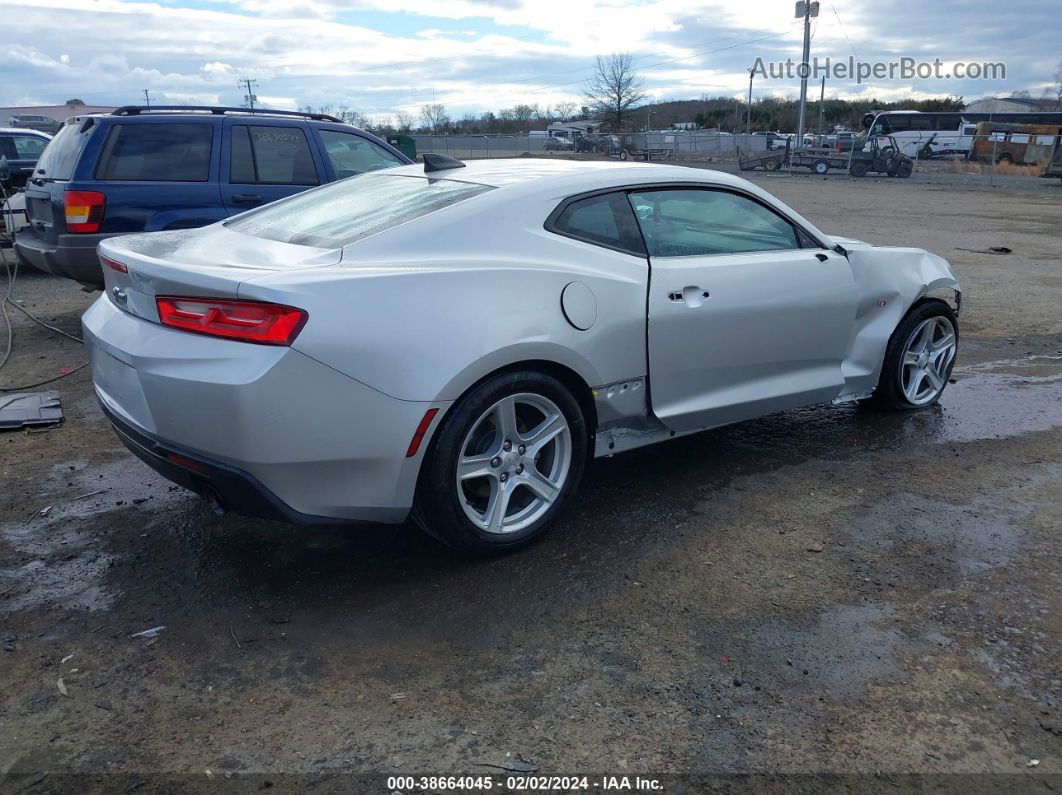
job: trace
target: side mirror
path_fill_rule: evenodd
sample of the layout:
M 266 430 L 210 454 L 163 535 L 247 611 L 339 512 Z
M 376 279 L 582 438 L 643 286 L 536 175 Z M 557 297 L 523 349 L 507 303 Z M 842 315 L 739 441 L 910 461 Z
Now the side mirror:
M 11 174 L 9 165 L 6 156 L 0 156 L 0 182 L 7 182 L 10 178 Z

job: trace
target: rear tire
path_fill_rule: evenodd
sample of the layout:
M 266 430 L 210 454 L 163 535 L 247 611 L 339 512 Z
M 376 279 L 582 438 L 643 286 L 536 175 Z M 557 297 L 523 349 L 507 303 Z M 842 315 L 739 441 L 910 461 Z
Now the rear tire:
M 867 174 L 868 168 L 865 162 L 855 161 L 850 165 L 850 174 L 855 177 L 863 177 Z
M 906 315 L 894 331 L 887 346 L 878 383 L 873 396 L 859 402 L 869 408 L 892 411 L 910 411 L 929 407 L 937 403 L 949 381 L 956 357 L 959 336 L 956 316 L 947 304 L 937 299 L 931 299 L 919 304 Z
M 824 160 L 817 160 L 812 167 L 815 174 L 822 175 L 826 175 L 830 168 L 829 162 Z
M 776 158 L 769 158 L 763 162 L 763 167 L 766 171 L 771 172 L 778 171 L 780 163 Z
M 422 465 L 412 517 L 429 534 L 460 553 L 483 557 L 496 555 L 522 548 L 544 535 L 579 485 L 588 453 L 589 435 L 580 403 L 560 381 L 542 372 L 525 370 L 501 374 L 490 378 L 473 388 L 445 415 Z
M 903 178 L 910 178 L 913 172 L 913 164 L 906 161 L 899 165 L 896 172 L 898 177 Z

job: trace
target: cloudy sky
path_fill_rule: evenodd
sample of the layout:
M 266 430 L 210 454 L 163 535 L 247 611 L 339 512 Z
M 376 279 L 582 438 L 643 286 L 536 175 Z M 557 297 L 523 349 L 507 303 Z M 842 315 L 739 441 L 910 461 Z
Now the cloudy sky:
M 454 116 L 523 103 L 546 105 L 579 98 L 595 55 L 626 50 L 634 55 L 650 96 L 661 99 L 743 94 L 754 61 L 800 60 L 801 30 L 790 0 L 748 0 L 718 4 L 692 0 L 360 0 L 0 0 L 4 44 L 0 44 L 0 105 L 57 104 L 76 96 L 91 105 L 136 103 L 147 88 L 155 102 L 241 104 L 240 77 L 256 78 L 260 102 L 276 107 L 338 103 L 378 118 L 416 110 L 434 97 Z M 845 97 L 866 94 L 888 99 L 952 94 L 973 98 L 1025 89 L 1038 96 L 1053 82 L 1062 54 L 1058 44 L 1062 5 L 1058 0 L 943 0 L 930 4 L 882 0 L 824 0 L 813 29 L 812 54 L 872 61 L 909 57 L 946 62 L 1005 62 L 1006 80 L 917 79 L 913 80 L 827 81 L 827 95 Z M 797 80 L 767 79 L 756 81 L 755 94 L 796 95 Z

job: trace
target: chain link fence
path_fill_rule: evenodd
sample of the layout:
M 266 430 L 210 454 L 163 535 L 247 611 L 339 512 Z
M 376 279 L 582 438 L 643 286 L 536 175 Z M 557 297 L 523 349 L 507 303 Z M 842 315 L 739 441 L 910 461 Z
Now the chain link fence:
M 762 135 L 739 135 L 702 131 L 651 131 L 646 133 L 637 133 L 588 137 L 583 143 L 584 151 L 612 155 L 626 150 L 630 157 L 643 157 L 647 150 L 652 159 L 688 159 L 707 158 L 727 160 L 736 160 L 738 147 L 745 151 L 761 151 L 767 148 L 767 137 Z M 418 154 L 436 153 L 458 158 L 514 157 L 524 155 L 538 155 L 573 150 L 549 148 L 562 139 L 551 139 L 543 135 L 459 135 L 414 135 Z

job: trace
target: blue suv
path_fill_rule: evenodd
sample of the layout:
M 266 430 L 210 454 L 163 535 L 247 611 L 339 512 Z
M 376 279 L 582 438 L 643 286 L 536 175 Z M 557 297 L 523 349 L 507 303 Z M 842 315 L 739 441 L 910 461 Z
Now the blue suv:
M 95 246 L 107 237 L 138 232 L 192 228 L 207 225 L 252 208 L 316 186 L 372 170 L 412 163 L 408 157 L 377 137 L 323 114 L 218 107 L 128 106 L 107 115 L 75 116 L 68 121 L 44 150 L 26 186 L 26 208 L 29 225 L 16 236 L 15 248 L 21 260 L 42 270 L 95 286 L 104 284 Z

